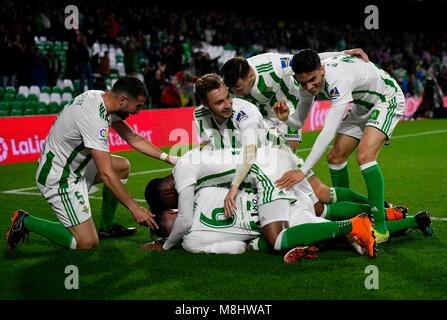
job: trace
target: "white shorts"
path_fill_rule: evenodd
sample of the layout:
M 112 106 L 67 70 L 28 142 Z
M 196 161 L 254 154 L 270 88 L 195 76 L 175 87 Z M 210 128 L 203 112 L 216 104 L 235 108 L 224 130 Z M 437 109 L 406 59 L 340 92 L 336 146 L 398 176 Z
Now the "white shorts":
M 366 126 L 371 126 L 376 128 L 386 135 L 386 144 L 389 144 L 391 136 L 395 127 L 403 115 L 405 106 L 405 97 L 399 90 L 390 100 L 376 105 L 369 110 L 365 107 L 353 104 L 346 117 L 341 123 L 338 132 L 339 133 L 352 137 L 359 140 L 362 138 L 363 132 Z
M 264 122 L 267 128 L 275 130 L 276 132 L 282 136 L 285 140 L 290 141 L 296 141 L 301 142 L 302 140 L 302 130 L 289 127 L 283 122 L 276 118 L 264 118 Z
M 292 226 L 309 223 L 314 223 L 329 222 L 329 220 L 316 216 L 314 208 L 314 203 L 312 203 L 312 199 L 306 194 L 302 192 L 297 194 L 297 201 L 291 205 L 290 209 L 289 220 L 289 226 Z
M 91 218 L 91 208 L 89 202 L 88 192 L 93 184 L 97 171 L 94 161 L 91 159 L 86 168 L 85 175 L 80 178 L 76 183 L 69 183 L 68 188 L 49 188 L 36 183 L 41 193 L 49 204 L 50 204 L 58 219 L 65 227 L 69 228 L 80 224 Z
M 183 237 L 182 247 L 188 252 L 197 253 L 213 253 L 218 254 L 222 253 L 227 254 L 240 254 L 245 252 L 246 246 L 245 241 L 251 240 L 260 236 L 258 235 L 227 233 L 223 232 L 198 230 L 190 233 Z

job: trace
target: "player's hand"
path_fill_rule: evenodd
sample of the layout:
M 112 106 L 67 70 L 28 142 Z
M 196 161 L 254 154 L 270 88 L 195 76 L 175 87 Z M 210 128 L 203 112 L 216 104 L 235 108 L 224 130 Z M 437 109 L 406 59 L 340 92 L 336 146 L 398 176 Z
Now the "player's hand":
M 284 173 L 282 177 L 278 180 L 275 183 L 276 187 L 283 189 L 289 190 L 291 188 L 296 184 L 302 181 L 305 177 L 304 173 L 300 170 L 298 169 L 296 170 L 290 170 Z
M 235 203 L 235 199 L 237 195 L 238 191 L 238 187 L 232 185 L 225 199 L 224 200 L 224 214 L 226 218 L 228 218 L 232 217 L 236 208 Z
M 162 251 L 163 249 L 163 243 L 155 241 L 147 243 L 146 243 L 141 246 L 140 248 L 141 250 L 145 250 Z
M 369 62 L 369 58 L 367 54 L 362 50 L 364 49 L 358 48 L 354 48 L 356 49 L 345 50 L 344 52 L 345 54 L 355 56 L 361 58 L 363 61 L 368 62 Z
M 274 104 L 273 109 L 276 114 L 277 118 L 281 121 L 285 121 L 288 119 L 290 111 L 285 101 L 284 100 L 280 100 Z
M 136 222 L 140 225 L 149 227 L 152 229 L 157 229 L 159 228 L 157 224 L 154 219 L 155 215 L 153 215 L 150 211 L 145 208 L 141 207 L 137 207 L 137 208 L 131 211 L 133 215 Z
M 166 162 L 174 165 L 178 162 L 180 158 L 179 157 L 171 156 L 170 155 L 166 158 Z

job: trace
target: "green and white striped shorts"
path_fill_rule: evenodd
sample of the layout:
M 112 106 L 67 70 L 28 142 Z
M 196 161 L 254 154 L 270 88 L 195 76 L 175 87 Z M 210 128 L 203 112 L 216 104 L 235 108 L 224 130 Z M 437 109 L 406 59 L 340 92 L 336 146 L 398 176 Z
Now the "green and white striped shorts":
M 341 122 L 338 133 L 344 134 L 360 140 L 363 134 L 365 127 L 370 126 L 374 127 L 381 131 L 386 135 L 387 142 L 388 144 L 395 127 L 403 115 L 405 106 L 405 97 L 399 90 L 395 95 L 386 101 L 377 104 L 369 110 L 364 107 L 353 104 L 353 105 L 346 118 Z

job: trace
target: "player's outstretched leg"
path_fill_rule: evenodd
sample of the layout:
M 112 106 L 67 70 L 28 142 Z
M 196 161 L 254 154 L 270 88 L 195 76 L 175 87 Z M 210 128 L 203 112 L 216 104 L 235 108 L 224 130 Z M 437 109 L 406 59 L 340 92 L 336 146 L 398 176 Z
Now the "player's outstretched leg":
M 22 210 L 18 210 L 13 214 L 11 226 L 7 234 L 7 246 L 10 251 L 14 250 L 19 242 L 25 239 L 29 232 L 35 232 L 56 243 L 67 248 L 76 249 L 77 242 L 71 232 L 59 222 L 53 222 L 35 217 Z

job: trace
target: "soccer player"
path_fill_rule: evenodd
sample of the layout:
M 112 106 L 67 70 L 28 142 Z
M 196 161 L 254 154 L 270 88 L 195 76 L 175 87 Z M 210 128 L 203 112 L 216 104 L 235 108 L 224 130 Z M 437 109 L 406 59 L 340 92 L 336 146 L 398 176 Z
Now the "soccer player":
M 300 89 L 298 83 L 293 77 L 293 72 L 291 68 L 292 55 L 275 53 L 264 53 L 249 58 L 239 57 L 235 57 L 230 59 L 221 66 L 222 71 L 225 83 L 235 95 L 249 101 L 257 106 L 263 116 L 266 127 L 279 133 L 283 138 L 287 140 L 293 152 L 295 152 L 301 140 L 301 131 L 286 125 L 277 118 L 273 108 L 275 104 L 281 101 L 286 104 L 290 110 L 311 106 L 313 102 L 313 96 Z M 368 58 L 362 49 L 354 49 L 341 52 L 331 52 L 319 54 L 322 59 L 341 55 L 345 54 L 358 56 L 368 62 Z
M 203 149 L 202 151 L 194 150 L 184 155 L 177 163 L 174 169 L 174 179 L 154 179 L 148 185 L 145 193 L 152 210 L 160 212 L 164 210 L 171 209 L 176 206 L 174 184 L 178 195 L 178 216 L 173 226 L 172 231 L 163 245 L 163 249 L 167 250 L 173 247 L 193 225 L 193 213 L 196 205 L 194 201 L 194 191 L 204 187 L 217 186 L 228 186 L 232 181 L 236 165 L 230 161 L 225 159 L 226 155 L 231 155 L 231 150 L 227 149 L 215 150 Z M 296 166 L 295 157 L 291 152 L 275 148 L 260 148 L 255 162 L 248 178 L 248 187 L 256 186 L 260 218 L 260 224 L 264 234 L 270 246 L 278 250 L 290 249 L 296 245 L 295 241 L 277 240 L 279 233 L 288 226 L 289 217 L 288 215 L 290 203 L 305 209 L 316 218 L 313 206 L 314 197 L 310 200 L 312 188 L 298 185 L 294 187 L 292 191 L 283 191 L 274 187 L 272 181 L 287 170 Z M 346 221 L 338 223 L 333 223 L 330 228 L 319 233 L 314 229 L 312 233 L 319 237 L 326 237 L 330 229 L 332 234 L 348 230 L 340 228 L 346 226 Z M 280 239 L 288 235 L 289 239 L 295 239 L 294 235 L 298 232 L 292 230 L 281 235 Z M 373 249 L 372 238 L 369 238 L 369 253 L 373 256 Z M 222 218 L 232 219 L 223 214 Z M 268 246 L 264 240 L 264 247 Z
M 103 201 L 101 220 L 102 233 L 106 236 L 123 236 L 135 233 L 136 228 L 126 228 L 115 223 L 115 214 L 118 201 L 128 208 L 138 224 L 153 228 L 157 227 L 151 213 L 136 202 L 129 194 L 124 187 L 130 172 L 130 164 L 127 159 L 110 155 L 107 137 L 111 127 L 131 146 L 136 150 L 151 157 L 164 160 L 172 164 L 176 161 L 139 135 L 123 120 L 130 115 L 138 113 L 147 98 L 147 90 L 141 81 L 132 77 L 125 77 L 118 80 L 109 92 L 90 90 L 78 96 L 60 112 L 51 129 L 40 157 L 36 178 L 38 188 L 57 216 L 59 222 L 52 222 L 38 218 L 21 210 L 15 211 L 7 237 L 8 250 L 13 250 L 19 242 L 30 232 L 35 232 L 62 246 L 73 249 L 89 249 L 98 245 L 98 234 L 92 219 L 88 195 L 88 191 L 93 184 L 104 182 Z
M 403 113 L 405 104 L 405 98 L 396 81 L 383 70 L 379 68 L 371 62 L 366 62 L 354 57 L 346 56 L 327 59 L 321 62 L 317 52 L 308 49 L 298 52 L 292 59 L 292 68 L 295 73 L 295 78 L 300 82 L 301 86 L 314 95 L 322 93 L 331 101 L 331 106 L 327 114 L 324 126 L 303 166 L 299 169 L 285 173 L 283 177 L 276 182 L 280 188 L 288 188 L 302 180 L 323 154 L 335 135 L 335 143 L 327 158 L 331 172 L 333 185 L 348 187 L 347 159 L 354 149 L 358 147 L 357 160 L 363 175 L 368 193 L 368 198 L 375 221 L 375 229 L 378 244 L 388 241 L 389 234 L 385 220 L 384 195 L 384 182 L 382 173 L 377 161 L 378 154 L 384 143 L 388 144 L 392 133 Z M 288 125 L 298 128 L 302 126 L 309 110 L 298 110 L 289 116 L 289 111 L 283 106 L 279 106 L 275 109 L 279 118 L 286 121 Z M 348 111 L 348 107 L 352 101 L 352 108 Z
M 182 241 L 182 247 L 187 251 L 195 253 L 236 254 L 244 253 L 247 247 L 247 241 L 251 240 L 250 247 L 257 251 L 269 251 L 266 241 L 262 237 L 261 229 L 258 214 L 259 210 L 258 195 L 242 191 L 237 197 L 235 215 L 230 218 L 225 218 L 223 210 L 223 202 L 228 189 L 213 187 L 206 187 L 200 189 L 191 201 L 194 203 L 193 216 L 190 229 L 178 239 Z M 366 253 L 372 257 L 376 255 L 372 233 L 372 224 L 367 217 L 361 216 L 340 222 L 330 222 L 311 213 L 310 200 L 305 201 L 307 196 L 301 193 L 300 200 L 288 207 L 286 212 L 281 212 L 282 219 L 287 219 L 283 223 L 291 226 L 285 230 L 289 231 L 280 244 L 273 247 L 275 251 L 291 250 L 283 257 L 286 263 L 294 263 L 300 258 L 317 258 L 317 248 L 311 245 L 340 236 L 346 235 L 356 243 L 358 252 L 362 255 Z M 163 198 L 162 194 L 167 192 L 169 188 L 173 189 L 173 185 L 168 182 L 173 180 L 168 178 L 168 180 L 157 179 L 157 183 L 150 182 L 145 190 L 146 200 L 151 208 L 160 208 L 161 210 L 152 209 L 156 216 L 156 220 L 160 227 L 152 233 L 162 238 L 170 238 L 175 229 L 175 223 L 178 218 L 176 210 L 166 209 L 160 202 Z M 159 241 L 144 244 L 142 249 L 153 250 L 163 250 L 166 246 Z M 164 187 L 159 186 L 164 183 Z M 179 201 L 179 209 L 181 205 Z

